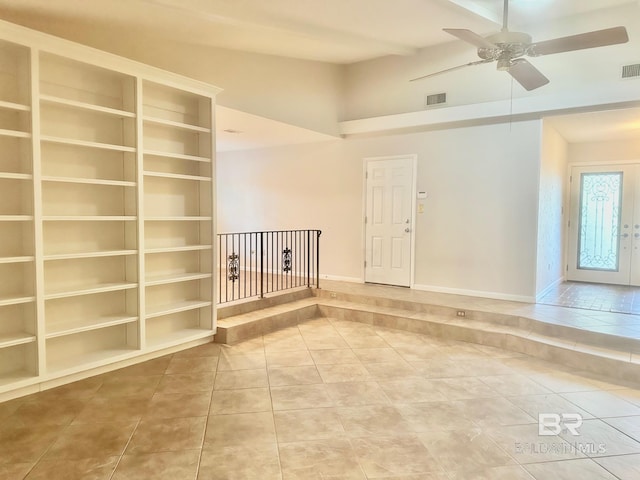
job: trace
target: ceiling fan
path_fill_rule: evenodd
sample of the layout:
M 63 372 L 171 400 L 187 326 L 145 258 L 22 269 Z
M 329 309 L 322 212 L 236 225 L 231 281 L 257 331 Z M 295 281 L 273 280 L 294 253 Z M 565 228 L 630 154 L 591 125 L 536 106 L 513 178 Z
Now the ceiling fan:
M 507 72 L 528 91 L 533 90 L 549 83 L 548 79 L 523 56 L 533 57 L 624 43 L 628 41 L 628 35 L 625 27 L 621 26 L 538 42 L 533 42 L 530 34 L 519 32 L 512 32 L 508 30 L 508 0 L 504 0 L 503 25 L 500 33 L 485 38 L 467 29 L 453 29 L 445 28 L 444 31 L 460 39 L 477 47 L 477 53 L 481 60 L 472 62 L 413 79 L 412 82 L 469 66 L 497 62 L 497 70 Z

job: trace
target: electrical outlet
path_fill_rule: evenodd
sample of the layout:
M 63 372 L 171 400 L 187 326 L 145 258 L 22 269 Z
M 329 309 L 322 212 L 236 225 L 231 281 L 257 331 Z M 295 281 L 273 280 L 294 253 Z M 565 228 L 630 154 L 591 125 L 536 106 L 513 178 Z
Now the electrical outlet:
M 334 292 L 331 292 L 330 294 L 330 298 L 336 298 L 337 296 L 338 295 Z
M 457 311 L 456 315 L 459 317 L 464 317 L 466 316 L 466 312 L 462 310 L 458 310 L 460 311 Z

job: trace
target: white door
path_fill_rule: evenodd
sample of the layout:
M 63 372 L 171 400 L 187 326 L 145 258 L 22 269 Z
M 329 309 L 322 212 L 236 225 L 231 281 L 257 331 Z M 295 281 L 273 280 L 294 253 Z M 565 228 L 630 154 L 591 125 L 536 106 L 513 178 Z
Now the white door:
M 415 156 L 410 156 L 373 159 L 366 160 L 366 170 L 365 259 L 365 282 L 402 286 L 410 286 L 411 282 L 412 225 L 414 174 Z
M 573 167 L 571 174 L 571 214 L 569 226 L 569 242 L 567 280 L 628 285 L 640 285 L 640 166 L 628 164 L 586 167 Z

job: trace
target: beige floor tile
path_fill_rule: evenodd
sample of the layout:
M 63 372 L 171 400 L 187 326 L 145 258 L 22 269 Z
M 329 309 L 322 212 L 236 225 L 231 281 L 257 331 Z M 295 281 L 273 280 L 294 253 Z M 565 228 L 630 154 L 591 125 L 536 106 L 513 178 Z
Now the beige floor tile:
M 269 367 L 302 366 L 308 366 L 315 365 L 310 353 L 308 350 L 290 351 L 270 351 L 272 350 L 266 352 L 266 359 L 268 368 Z
M 341 349 L 311 350 L 310 353 L 315 363 L 318 365 L 347 364 L 352 364 L 359 363 L 359 361 L 351 349 L 347 348 L 343 348 Z
M 146 410 L 142 417 L 146 419 L 155 419 L 189 417 L 195 417 L 206 416 L 208 413 L 211 399 L 211 395 L 206 391 L 201 393 L 168 393 L 156 393 L 149 402 Z
M 529 378 L 537 383 L 554 392 L 559 393 L 564 393 L 599 390 L 598 386 L 587 378 L 577 375 L 571 373 L 558 371 L 558 372 L 543 373 L 531 375 Z
M 142 420 L 137 427 L 126 450 L 126 455 L 134 455 L 151 453 L 197 449 L 202 448 L 205 428 L 207 421 L 207 417 L 189 417 L 185 418 L 164 419 L 159 422 L 154 419 Z
M 66 427 L 45 455 L 44 460 L 75 460 L 99 457 L 105 458 L 122 454 L 130 439 L 137 424 L 133 423 L 106 423 L 102 424 L 93 424 L 73 425 Z
M 564 393 L 562 397 L 595 416 L 600 418 L 607 417 L 632 416 L 636 416 L 640 415 L 640 407 L 629 402 L 618 396 L 613 392 L 598 391 L 588 392 Z
M 114 474 L 111 480 L 149 479 L 158 480 L 194 480 L 196 477 L 200 456 L 200 450 L 185 450 L 183 451 L 174 451 L 134 455 L 125 454 L 120 461 Z
M 389 405 L 390 401 L 377 382 L 341 382 L 341 383 L 326 384 L 326 390 L 337 406 L 377 405 Z
M 227 390 L 219 390 L 213 392 L 210 409 L 210 414 L 216 415 L 221 414 L 229 414 L 259 412 L 267 411 L 271 411 L 271 399 L 268 388 L 247 388 L 249 389 Z
M 307 347 L 310 351 L 346 349 L 350 348 L 346 341 L 344 339 L 338 332 L 328 334 L 302 334 Z
M 409 356 L 409 358 L 414 358 L 414 360 L 408 362 L 416 372 L 418 374 L 427 378 L 442 378 L 465 377 L 471 376 L 472 374 L 467 364 L 468 361 L 455 361 L 447 358 L 435 357 L 429 358 L 422 360 L 415 360 L 414 356 Z
M 109 480 L 111 477 L 120 459 L 119 455 L 105 458 L 90 458 L 75 460 L 63 460 L 57 459 L 43 460 L 38 463 L 29 474 L 28 480 L 69 480 L 73 479 L 84 480 Z M 0 477 L 1 478 L 20 478 L 22 477 Z
M 458 377 L 456 378 L 451 378 L 429 379 L 430 383 L 449 400 L 456 400 L 494 397 L 499 396 L 498 392 L 479 379 L 474 377 Z
M 450 479 L 453 480 L 533 480 L 533 477 L 520 466 L 510 465 L 512 466 L 502 466 L 479 469 L 473 472 L 465 471 L 449 471 Z
M 322 379 L 319 374 L 315 366 L 293 366 L 291 367 L 277 367 L 269 368 L 268 372 L 269 382 L 271 386 L 305 385 L 306 384 L 318 384 L 322 383 Z
M 489 358 L 476 358 L 472 360 L 461 360 L 456 363 L 467 372 L 467 376 L 482 376 L 505 375 L 514 374 L 516 373 L 499 359 Z M 476 345 L 476 348 L 481 347 L 480 345 Z
M 356 349 L 352 349 L 357 358 L 364 364 L 370 363 L 393 362 L 401 361 L 402 357 L 392 348 L 360 348 Z
M 455 401 L 453 402 L 457 407 L 465 409 L 469 414 L 473 416 L 474 422 L 481 426 L 495 427 L 496 426 L 532 424 L 537 422 L 537 418 L 533 418 L 518 407 L 506 399 L 498 397 L 492 398 L 481 398 Z
M 168 355 L 120 369 L 115 370 L 104 375 L 107 377 L 134 376 L 138 377 L 141 376 L 152 376 L 164 374 L 172 359 L 172 355 Z
M 104 376 L 96 376 L 47 390 L 27 397 L 27 399 L 33 398 L 37 396 L 41 401 L 55 402 L 70 399 L 78 400 L 92 397 L 102 385 L 104 380 Z
M 404 435 L 406 436 L 380 436 L 368 438 L 358 438 L 351 441 L 354 450 L 361 466 L 368 478 L 375 478 L 385 476 L 410 475 L 432 472 L 441 472 L 441 469 L 433 456 L 418 438 L 414 436 Z
M 630 417 L 607 418 L 603 420 L 603 421 L 635 440 L 640 442 L 640 416 L 632 416 Z
M 590 457 L 597 457 L 630 454 L 640 454 L 640 442 L 636 441 L 612 426 L 599 419 L 584 420 L 578 431 L 580 436 L 575 436 L 568 432 L 564 432 L 559 435 L 567 442 L 577 444 L 577 448 L 583 453 Z
M 418 374 L 414 368 L 407 362 L 401 359 L 392 362 L 368 363 L 364 365 L 366 369 L 373 379 L 384 380 L 389 380 L 397 378 L 416 376 Z
M 374 333 L 375 334 L 369 335 L 357 336 L 346 334 L 342 334 L 346 342 L 352 349 L 360 349 L 383 348 L 389 348 L 390 346 L 383 338 Z
M 233 414 L 227 415 L 213 415 L 209 416 L 206 432 L 204 446 L 211 449 L 227 446 L 240 446 L 254 443 L 263 444 L 271 444 L 276 442 L 276 435 L 273 412 L 267 411 L 268 412 Z
M 73 419 L 73 424 L 96 423 L 107 423 L 111 422 L 124 423 L 138 421 L 147 410 L 150 400 L 147 395 L 139 396 L 131 396 L 115 397 L 96 395 L 88 401 L 78 415 Z
M 29 399 L 33 399 L 34 400 L 38 398 L 38 395 L 32 395 L 32 396 L 20 398 L 3 402 L 0 402 L 0 424 L 6 418 L 14 414 L 17 410 L 21 406 Z
M 175 357 L 215 357 L 220 355 L 221 347 L 219 344 L 212 343 L 209 343 L 188 349 L 183 350 L 172 355 Z
M 587 457 L 576 450 L 572 444 L 566 442 L 558 436 L 543 436 L 539 435 L 537 423 L 528 425 L 516 425 L 488 428 L 486 431 L 497 444 L 520 464 L 527 464 L 543 462 L 553 462 Z
M 547 394 L 552 392 L 550 390 L 522 375 L 499 375 L 495 376 L 484 376 L 476 377 L 496 392 L 505 396 L 517 396 L 528 395 Z
M 0 464 L 19 463 L 25 463 L 34 462 L 44 454 L 51 445 L 55 442 L 66 427 L 57 425 L 34 425 L 26 427 L 6 420 L 0 427 Z
M 208 392 L 212 391 L 215 377 L 214 373 L 209 372 L 205 373 L 182 374 L 164 375 L 161 379 L 157 388 L 157 393 L 193 393 Z
M 327 386 L 322 384 L 316 385 L 306 385 L 275 387 L 271 387 L 271 395 L 274 411 L 281 410 L 287 410 L 330 407 L 335 405 L 335 403 L 328 394 Z
M 615 476 L 593 461 L 589 459 L 573 459 L 575 460 L 559 461 L 526 465 L 525 468 L 536 480 L 545 480 L 553 478 L 555 480 L 573 480 L 577 479 L 600 480 L 617 480 Z
M 640 455 L 625 455 L 623 456 L 615 456 L 599 458 L 595 459 L 595 461 L 609 472 L 614 475 L 620 480 L 637 480 L 640 476 Z
M 574 414 L 576 413 L 581 415 L 583 419 L 587 419 L 594 418 L 591 414 L 578 407 L 558 394 L 547 394 L 545 395 L 533 395 L 513 397 L 507 397 L 509 401 L 524 411 L 534 419 L 537 419 L 540 414 L 551 413 L 561 414 L 564 413 Z
M 433 430 L 417 434 L 424 445 L 432 456 L 445 471 L 461 471 L 472 472 L 489 467 L 512 465 L 516 463 L 507 452 L 493 441 L 489 435 L 478 428 L 466 428 L 461 430 Z
M 371 380 L 371 376 L 365 367 L 359 363 L 355 363 L 351 364 L 328 364 L 316 365 L 321 378 L 324 383 L 351 382 L 357 382 Z
M 275 424 L 279 443 L 285 443 L 326 439 L 344 437 L 345 431 L 339 416 L 335 410 L 331 408 L 326 408 L 322 409 L 308 409 L 288 411 L 279 411 L 274 413 Z
M 353 437 L 372 437 L 378 435 L 403 435 L 411 431 L 411 426 L 402 416 L 398 410 L 392 406 L 380 405 L 366 405 L 368 406 L 346 407 L 340 407 L 336 410 L 342 422 L 344 428 L 348 436 Z
M 242 353 L 230 355 L 224 354 L 220 357 L 218 365 L 218 371 L 242 370 L 266 368 L 266 360 L 265 355 L 262 351 L 257 353 Z
M 375 329 L 376 334 L 383 338 L 387 343 L 393 347 L 400 347 L 409 346 L 424 345 L 424 336 L 399 330 L 385 329 Z
M 278 450 L 276 444 L 252 444 L 246 445 L 229 446 L 203 450 L 199 469 L 198 480 L 278 480 L 282 479 L 278 455 Z
M 219 357 L 215 356 L 208 356 L 206 357 L 173 357 L 166 370 L 165 374 L 199 373 L 208 372 L 216 372 Z
M 18 479 L 23 479 L 32 468 L 32 463 L 26 463 L 3 464 L 0 461 L 0 478 L 9 480 Z M 50 477 L 48 476 L 45 478 L 50 479 Z M 65 477 L 66 480 L 69 477 Z
M 261 369 L 241 370 L 221 371 L 216 374 L 214 386 L 214 390 L 227 390 L 249 388 L 269 387 L 269 383 L 266 369 L 262 368 Z
M 365 480 L 365 476 L 356 459 L 355 452 L 347 439 L 328 439 L 304 442 L 284 443 L 279 444 L 280 461 L 284 480 L 316 480 L 344 478 Z
M 378 382 L 392 403 L 416 403 L 434 401 L 443 401 L 447 399 L 442 393 L 437 390 L 431 381 L 420 377 L 408 377 L 400 379 Z
M 139 376 L 132 375 L 130 376 L 117 376 L 105 378 L 101 386 L 96 393 L 101 396 L 107 396 L 111 397 L 122 396 L 147 396 L 149 399 L 154 394 L 163 376 L 161 375 Z
M 470 415 L 466 411 L 457 405 L 450 402 L 428 402 L 423 403 L 399 404 L 395 406 L 397 410 L 408 423 L 412 432 L 424 432 L 436 430 L 454 430 L 473 429 L 477 427 Z
M 219 345 L 219 351 L 221 356 L 227 356 L 241 354 L 253 354 L 260 353 L 264 354 L 264 341 L 262 335 L 233 345 Z
M 407 362 L 420 362 L 426 360 L 443 358 L 437 347 L 426 344 L 420 344 L 418 345 L 406 345 L 398 347 L 395 347 L 396 352 Z
M 25 426 L 36 425 L 69 425 L 78 415 L 86 405 L 87 399 L 77 400 L 70 398 L 63 401 L 52 402 L 37 396 L 33 399 L 23 403 L 12 415 L 12 419 L 16 422 Z

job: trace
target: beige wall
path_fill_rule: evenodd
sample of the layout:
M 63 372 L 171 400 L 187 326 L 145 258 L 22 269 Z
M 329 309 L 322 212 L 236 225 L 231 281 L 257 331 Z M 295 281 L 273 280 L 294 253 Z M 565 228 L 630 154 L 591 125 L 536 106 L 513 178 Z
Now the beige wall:
M 564 211 L 568 211 L 568 205 L 565 201 L 566 195 L 566 183 L 568 155 L 568 142 L 552 127 L 547 122 L 543 122 L 540 174 L 538 218 L 537 266 L 536 283 L 536 296 L 541 297 L 547 289 L 554 286 L 564 278 L 564 271 L 565 223 Z
M 415 283 L 417 288 L 524 300 L 534 298 L 534 289 L 538 187 L 540 122 L 533 121 L 398 135 L 340 140 L 326 143 L 220 154 L 218 160 L 219 232 L 253 229 L 296 228 L 319 228 L 323 230 L 321 273 L 330 277 L 363 280 L 363 159 L 367 157 L 406 154 L 418 154 L 417 186 L 419 190 L 426 190 L 425 213 L 416 215 L 416 261 Z
M 605 163 L 625 161 L 638 161 L 640 164 L 640 138 L 636 139 L 602 142 L 595 142 L 573 143 L 569 145 L 568 155 L 569 163 L 573 164 L 586 163 Z

